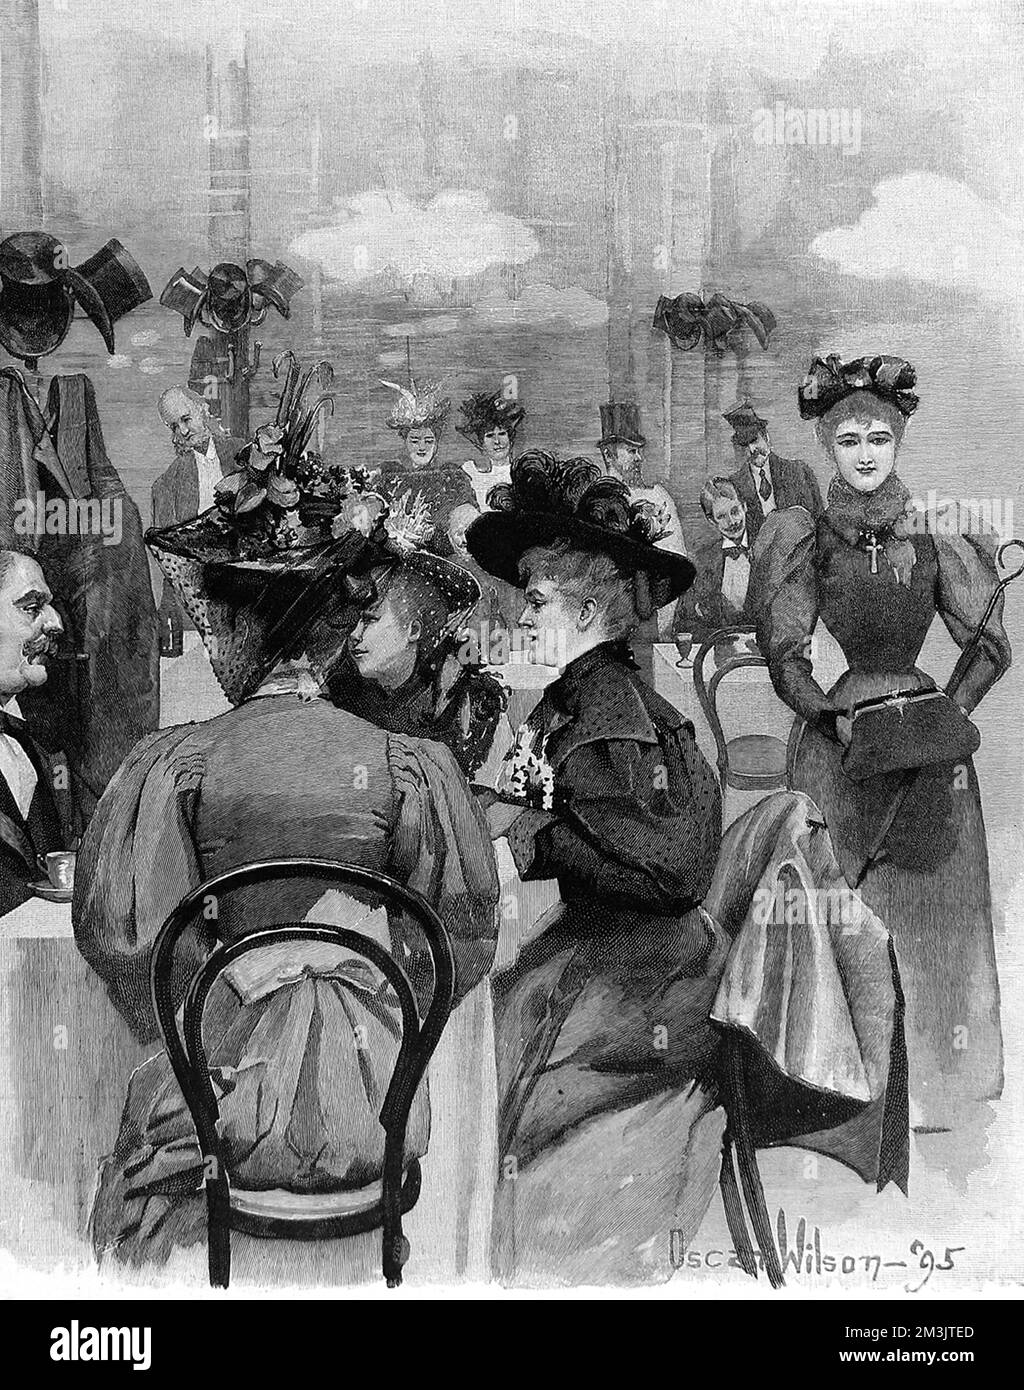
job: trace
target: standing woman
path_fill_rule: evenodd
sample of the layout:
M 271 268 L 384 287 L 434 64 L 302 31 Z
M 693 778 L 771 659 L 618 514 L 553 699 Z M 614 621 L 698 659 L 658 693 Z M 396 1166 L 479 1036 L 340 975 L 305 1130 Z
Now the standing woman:
M 496 393 L 485 392 L 474 395 L 460 405 L 463 422 L 455 427 L 459 433 L 473 442 L 481 456 L 479 463 L 472 460 L 463 463 L 462 470 L 471 485 L 474 503 L 482 513 L 489 509 L 488 496 L 493 487 L 509 485 L 513 446 L 517 432 L 525 417 L 525 411 L 516 398 L 500 390 Z
M 929 531 L 894 468 L 907 419 L 917 406 L 915 369 L 898 357 L 878 356 L 842 363 L 832 356 L 814 360 L 798 394 L 801 417 L 815 420 L 819 441 L 835 468 L 824 514 L 816 521 L 802 507 L 778 511 L 766 519 L 755 548 L 752 590 L 757 594 L 758 638 L 778 694 L 805 722 L 795 743 L 794 788 L 808 793 L 823 813 L 844 876 L 891 931 L 904 989 L 912 1124 L 920 1130 L 950 1130 L 967 1118 L 967 1106 L 1002 1094 L 1002 1053 L 986 839 L 977 777 L 970 757 L 925 766 L 914 774 L 901 801 L 902 773 L 882 772 L 857 782 L 847 776 L 841 760 L 851 741 L 854 704 L 886 695 L 935 689 L 935 681 L 915 664 L 936 614 L 963 648 L 984 614 L 998 580 L 993 537 L 960 530 L 943 518 Z M 1001 621 L 1001 598 L 952 697 L 967 715 L 1010 665 L 1010 649 Z M 813 678 L 809 642 L 820 618 L 841 646 L 849 668 L 827 694 Z

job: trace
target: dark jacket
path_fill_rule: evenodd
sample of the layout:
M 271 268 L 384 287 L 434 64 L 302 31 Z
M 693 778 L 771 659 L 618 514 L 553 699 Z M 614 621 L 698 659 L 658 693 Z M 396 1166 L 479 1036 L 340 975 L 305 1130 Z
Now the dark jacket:
M 811 468 L 803 461 L 782 458 L 773 452 L 768 457 L 776 510 L 797 506 L 802 506 L 816 519 L 824 509 L 819 485 Z M 756 538 L 764 519 L 761 499 L 754 485 L 748 463 L 729 477 L 746 508 L 748 536 L 751 544 Z
M 89 499 L 108 511 L 100 517 L 120 519 L 120 540 L 91 532 L 41 536 L 38 555 L 66 629 L 65 650 L 49 663 L 47 683 L 22 695 L 21 705 L 32 733 L 51 754 L 62 748 L 67 755 L 75 834 L 83 830 L 100 795 L 132 746 L 159 725 L 159 680 L 156 615 L 139 512 L 106 452 L 93 384 L 84 374 L 53 379 L 48 398 L 50 438 L 75 499 Z
M 22 817 L 12 791 L 4 777 L 0 774 L 0 916 L 8 913 L 32 896 L 29 884 L 46 876 L 37 865 L 37 856 L 65 847 L 65 837 L 52 791 L 53 769 L 45 752 L 27 733 L 16 737 L 35 767 L 38 779 L 27 817 Z
M 692 633 L 698 642 L 705 640 L 717 630 L 732 626 L 748 626 L 753 632 L 754 622 L 749 583 L 746 601 L 739 609 L 723 593 L 725 561 L 721 535 L 716 529 L 713 534 L 703 538 L 692 557 L 698 571 L 693 585 L 680 599 L 673 619 L 672 630 L 673 637 L 680 633 Z
M 178 456 L 154 482 L 152 490 L 152 525 L 157 528 L 168 527 L 190 519 L 198 514 L 200 505 L 198 471 L 194 455 L 191 451 L 187 456 Z M 170 587 L 165 581 L 159 611 L 161 655 L 180 655 L 183 630 L 193 630 L 194 626 L 182 608 Z M 223 476 L 236 470 L 235 455 L 244 445 L 245 441 L 226 435 L 213 435 Z

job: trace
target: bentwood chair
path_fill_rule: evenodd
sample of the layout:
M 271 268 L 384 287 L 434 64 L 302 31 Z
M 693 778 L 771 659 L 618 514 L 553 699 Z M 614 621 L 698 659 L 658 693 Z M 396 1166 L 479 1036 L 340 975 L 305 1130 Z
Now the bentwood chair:
M 778 789 L 787 785 L 787 744 L 776 736 L 758 732 L 748 733 L 727 738 L 717 708 L 718 691 L 723 681 L 736 670 L 755 667 L 767 668 L 766 660 L 753 644 L 753 632 L 740 627 L 728 627 L 716 631 L 701 644 L 693 663 L 694 682 L 699 703 L 715 740 L 717 765 L 723 793 L 728 788 L 745 791 Z M 715 655 L 715 666 L 709 680 L 705 673 L 708 656 Z
M 319 859 L 278 859 L 245 864 L 209 880 L 185 896 L 164 922 L 154 948 L 151 971 L 152 997 L 171 1065 L 193 1121 L 208 1174 L 205 1181 L 210 1285 L 226 1289 L 230 1278 L 232 1231 L 265 1238 L 334 1239 L 382 1229 L 382 1268 L 388 1287 L 399 1286 L 410 1249 L 402 1229 L 402 1217 L 418 1199 L 421 1177 L 418 1159 L 410 1162 L 403 1181 L 406 1132 L 413 1100 L 453 1007 L 454 963 L 450 938 L 440 918 L 421 896 L 382 873 L 358 866 Z M 202 1037 L 203 1011 L 213 984 L 225 969 L 249 952 L 286 941 L 330 942 L 360 955 L 377 968 L 396 993 L 401 1011 L 401 1036 L 396 1061 L 379 1116 L 385 1135 L 382 1179 L 355 1204 L 350 1193 L 337 1193 L 333 1203 L 320 1194 L 248 1192 L 232 1182 L 218 1125 L 219 1111 Z M 246 885 L 299 877 L 321 879 L 333 886 L 353 888 L 411 916 L 426 938 L 433 970 L 433 987 L 429 1006 L 422 1020 L 409 977 L 393 956 L 372 938 L 348 928 L 310 923 L 289 923 L 256 929 L 228 944 L 221 942 L 192 976 L 186 992 L 180 1026 L 170 983 L 176 943 L 212 897 L 216 900 Z

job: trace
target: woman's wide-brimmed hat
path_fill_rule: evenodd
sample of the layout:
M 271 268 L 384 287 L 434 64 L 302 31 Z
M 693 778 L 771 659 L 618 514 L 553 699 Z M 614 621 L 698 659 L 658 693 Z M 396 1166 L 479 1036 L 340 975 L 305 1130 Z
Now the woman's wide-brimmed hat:
M 501 428 L 507 431 L 511 440 L 525 416 L 525 410 L 514 397 L 509 397 L 500 391 L 496 393 L 485 392 L 476 394 L 461 403 L 460 410 L 464 420 L 456 426 L 457 431 L 480 447 L 484 435 L 494 428 Z
M 76 304 L 81 307 L 99 331 L 109 354 L 115 353 L 114 323 L 152 297 L 150 285 L 140 267 L 117 239 L 111 239 L 100 250 L 76 267 L 69 266 L 66 245 L 47 232 L 35 231 L 13 234 L 0 244 L 0 344 L 13 356 L 30 361 L 54 352 L 62 343 L 70 330 Z
M 820 419 L 841 401 L 858 392 L 867 392 L 895 407 L 906 419 L 916 410 L 920 400 L 913 390 L 916 383 L 916 373 L 912 365 L 903 358 L 891 355 L 865 356 L 843 363 L 835 353 L 823 358 L 815 357 L 798 391 L 798 405 L 801 419 Z
M 448 560 L 422 549 L 403 552 L 386 545 L 382 546 L 368 544 L 353 571 L 361 574 L 375 569 L 404 570 L 420 575 L 435 586 L 448 613 L 454 617 L 471 612 L 480 600 L 481 594 L 480 586 L 472 574 Z M 373 595 L 367 591 L 362 601 L 372 601 Z
M 653 501 L 633 499 L 627 487 L 618 479 L 605 476 L 590 459 L 578 458 L 563 460 L 537 449 L 524 454 L 512 465 L 510 485 L 493 488 L 487 500 L 493 509 L 479 517 L 466 531 L 466 543 L 471 555 L 488 572 L 514 586 L 521 588 L 520 561 L 529 548 L 564 539 L 580 549 L 609 555 L 627 573 L 646 576 L 652 607 L 660 609 L 692 585 L 696 569 L 686 557 L 659 547 L 656 542 L 668 534 L 670 522 Z

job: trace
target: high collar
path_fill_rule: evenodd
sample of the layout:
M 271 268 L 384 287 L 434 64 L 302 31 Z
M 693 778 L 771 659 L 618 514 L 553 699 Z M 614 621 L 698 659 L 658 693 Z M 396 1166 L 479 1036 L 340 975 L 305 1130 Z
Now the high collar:
M 633 670 L 638 669 L 626 639 L 617 639 L 601 643 L 580 655 L 566 666 L 561 676 L 548 687 L 546 693 L 550 701 L 564 713 L 577 713 L 580 708 L 584 684 L 595 671 L 610 665 L 624 666 Z
M 849 539 L 863 531 L 889 529 L 905 517 L 911 494 L 894 469 L 878 488 L 868 493 L 860 492 L 844 480 L 838 472 L 832 478 L 828 493 L 826 516 L 835 531 Z
M 727 549 L 736 548 L 743 548 L 749 550 L 749 542 L 747 529 L 745 528 L 740 538 L 734 541 L 723 535 L 721 547 L 723 551 Z

